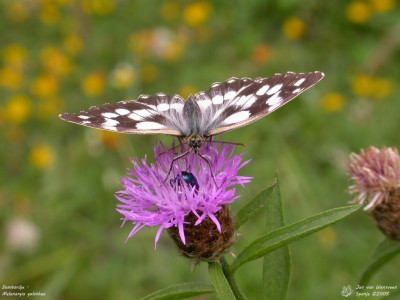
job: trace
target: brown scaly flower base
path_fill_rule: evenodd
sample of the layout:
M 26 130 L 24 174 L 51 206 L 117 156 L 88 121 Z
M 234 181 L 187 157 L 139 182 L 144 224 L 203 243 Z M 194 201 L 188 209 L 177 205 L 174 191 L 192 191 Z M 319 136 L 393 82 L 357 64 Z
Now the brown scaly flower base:
M 221 210 L 214 214 L 220 223 L 222 232 L 219 232 L 214 222 L 207 216 L 199 225 L 194 226 L 197 218 L 192 212 L 184 219 L 188 224 L 184 224 L 184 232 L 186 240 L 186 246 L 182 243 L 177 226 L 168 229 L 168 233 L 174 241 L 182 255 L 186 257 L 210 262 L 211 261 L 217 261 L 222 253 L 223 254 L 235 242 L 234 233 L 235 224 L 234 220 L 230 215 L 228 205 L 223 205 Z
M 383 201 L 372 210 L 371 211 L 374 218 L 379 229 L 388 237 L 396 240 L 400 240 L 400 189 L 397 190 L 390 192 L 387 199 L 391 201 Z

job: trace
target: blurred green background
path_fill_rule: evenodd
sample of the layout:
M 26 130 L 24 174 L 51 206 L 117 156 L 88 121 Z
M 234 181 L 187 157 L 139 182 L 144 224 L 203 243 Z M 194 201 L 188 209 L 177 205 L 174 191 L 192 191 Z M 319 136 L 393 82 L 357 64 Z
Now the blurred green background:
M 141 94 L 167 93 L 185 96 L 208 88 L 214 81 L 224 81 L 230 77 L 267 77 L 276 73 L 322 71 L 327 75 L 320 83 L 277 112 L 249 126 L 224 135 L 224 140 L 245 143 L 246 158 L 253 160 L 239 174 L 254 177 L 253 182 L 238 192 L 243 195 L 232 207 L 236 210 L 273 181 L 275 170 L 279 172 L 286 222 L 291 223 L 331 208 L 345 205 L 353 198 L 347 193 L 348 179 L 345 171 L 349 153 L 370 146 L 397 146 L 400 141 L 399 131 L 400 29 L 400 6 L 395 0 L 317 1 L 276 0 L 228 1 L 26 0 L 1 0 L 0 5 L 0 96 L 0 164 L 0 224 L 2 232 L 0 260 L 0 285 L 23 284 L 31 291 L 47 293 L 46 299 L 137 299 L 153 291 L 181 282 L 208 281 L 207 264 L 192 267 L 191 262 L 179 256 L 173 244 L 164 233 L 154 252 L 154 228 L 142 230 L 125 243 L 131 224 L 122 228 L 113 193 L 119 189 L 119 179 L 131 165 L 129 157 L 151 156 L 156 137 L 119 135 L 78 126 L 61 121 L 57 116 L 62 112 L 74 112 L 105 103 L 137 98 Z M 338 224 L 291 245 L 293 266 L 288 299 L 339 299 L 343 285 L 354 285 L 377 245 L 383 238 L 367 213 L 359 212 Z M 250 299 L 261 299 L 262 270 L 258 260 L 243 267 L 237 274 L 237 280 Z M 260 215 L 241 228 L 242 235 L 232 250 L 236 253 L 263 232 L 264 216 Z M 374 278 L 372 284 L 399 285 L 400 259 L 396 259 Z M 213 294 L 196 299 L 214 299 Z M 169 145 L 172 139 L 161 137 Z

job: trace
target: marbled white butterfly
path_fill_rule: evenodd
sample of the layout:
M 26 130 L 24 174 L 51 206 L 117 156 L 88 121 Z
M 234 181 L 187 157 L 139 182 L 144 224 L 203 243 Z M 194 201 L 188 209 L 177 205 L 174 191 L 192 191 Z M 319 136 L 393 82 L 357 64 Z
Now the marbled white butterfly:
M 324 77 L 324 73 L 316 71 L 308 74 L 288 72 L 284 74 L 276 74 L 268 78 L 257 78 L 253 80 L 249 78 L 231 78 L 223 83 L 214 83 L 208 91 L 198 93 L 194 96 L 190 95 L 186 101 L 180 95 L 169 96 L 160 92 L 154 96 L 142 95 L 136 100 L 123 101 L 92 107 L 89 110 L 74 114 L 65 113 L 60 115 L 60 118 L 66 121 L 94 128 L 122 133 L 135 134 L 159 134 L 177 136 L 182 144 L 188 145 L 188 150 L 174 158 L 167 176 L 168 177 L 176 160 L 186 155 L 190 152 L 194 152 L 207 162 L 215 182 L 215 177 L 207 158 L 203 157 L 199 152 L 203 142 L 211 139 L 212 136 L 236 129 L 249 124 L 269 114 L 285 104 L 318 82 Z

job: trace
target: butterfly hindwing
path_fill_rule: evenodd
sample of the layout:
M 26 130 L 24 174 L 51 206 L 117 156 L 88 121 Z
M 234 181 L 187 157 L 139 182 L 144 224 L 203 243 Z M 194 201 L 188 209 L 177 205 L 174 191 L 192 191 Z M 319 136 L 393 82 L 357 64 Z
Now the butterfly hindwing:
M 213 118 L 208 122 L 204 126 L 209 135 L 215 135 L 241 127 L 251 123 L 267 115 L 288 102 L 321 80 L 324 76 L 322 72 L 302 73 L 297 74 L 289 72 L 285 74 L 277 74 L 268 78 L 258 78 L 254 80 L 247 78 L 240 79 L 236 78 L 232 78 L 221 84 L 214 84 L 209 91 L 203 93 L 211 99 L 224 99 L 213 105 L 212 112 Z
M 91 107 L 89 110 L 74 114 L 61 114 L 60 118 L 66 121 L 89 127 L 105 130 L 123 133 L 140 134 L 160 134 L 181 136 L 181 128 L 186 126 L 182 116 L 182 111 L 184 103 L 183 99 L 177 95 L 171 97 L 161 93 L 154 96 L 142 95 L 137 101 L 133 100 L 107 104 L 100 106 Z

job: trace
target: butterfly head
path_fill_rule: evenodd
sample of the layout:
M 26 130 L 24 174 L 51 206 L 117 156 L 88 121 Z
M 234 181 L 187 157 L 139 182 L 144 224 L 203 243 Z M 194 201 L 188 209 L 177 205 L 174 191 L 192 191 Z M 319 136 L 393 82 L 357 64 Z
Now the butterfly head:
M 193 149 L 197 149 L 201 148 L 202 144 L 203 138 L 197 135 L 196 136 L 192 136 L 189 141 L 188 143 L 189 147 Z
M 205 139 L 205 138 L 199 135 L 192 135 L 185 138 L 186 139 L 182 142 L 186 144 L 190 149 L 196 153 L 198 152 L 198 151 L 202 146 L 202 144 Z

